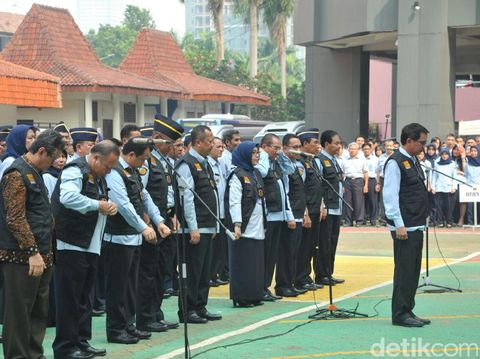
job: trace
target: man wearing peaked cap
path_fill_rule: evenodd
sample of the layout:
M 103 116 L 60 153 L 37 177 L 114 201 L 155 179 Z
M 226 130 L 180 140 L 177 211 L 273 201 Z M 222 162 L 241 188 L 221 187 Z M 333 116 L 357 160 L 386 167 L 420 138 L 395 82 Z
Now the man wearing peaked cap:
M 73 141 L 73 145 L 75 153 L 71 160 L 88 155 L 92 147 L 94 146 L 98 136 L 98 132 L 95 128 L 85 127 L 80 127 L 78 128 L 73 128 L 70 130 L 70 134 Z
M 307 158 L 302 158 L 299 159 L 305 169 L 305 192 L 310 194 L 306 198 L 308 216 L 304 216 L 304 221 L 309 219 L 312 222 L 310 228 L 304 228 L 302 232 L 302 236 L 298 252 L 295 283 L 295 287 L 299 289 L 315 290 L 323 285 L 315 285 L 310 275 L 312 258 L 315 253 L 315 246 L 318 242 L 319 236 L 319 228 L 322 199 L 322 183 L 315 171 L 319 171 L 319 164 L 317 159 Z M 316 156 L 320 152 L 319 135 L 319 130 L 316 128 L 308 128 L 298 132 L 297 136 L 300 138 L 302 152 L 308 153 Z
M 142 136 L 147 137 L 151 137 L 153 134 L 153 125 L 147 125 L 140 128 L 141 137 Z
M 7 147 L 6 143 L 6 139 L 12 128 L 12 126 L 1 126 L 0 129 L 0 165 L 1 163 L 1 159 L 3 155 L 6 151 Z
M 164 278 L 168 270 L 169 256 L 173 256 L 174 240 L 171 236 L 158 243 L 150 243 L 144 241 L 141 247 L 139 275 L 139 283 L 137 293 L 137 329 L 149 332 L 159 332 L 178 327 L 178 322 L 167 322 L 161 309 L 164 293 Z M 164 223 L 172 228 L 172 220 L 174 203 L 173 176 L 171 168 L 167 162 L 167 157 L 173 144 L 156 144 L 147 163 L 146 181 L 142 180 L 154 203 L 158 208 L 162 217 L 166 219 Z M 141 131 L 142 135 L 173 142 L 180 138 L 183 133 L 183 127 L 171 120 L 161 115 L 156 115 L 153 126 L 145 126 Z

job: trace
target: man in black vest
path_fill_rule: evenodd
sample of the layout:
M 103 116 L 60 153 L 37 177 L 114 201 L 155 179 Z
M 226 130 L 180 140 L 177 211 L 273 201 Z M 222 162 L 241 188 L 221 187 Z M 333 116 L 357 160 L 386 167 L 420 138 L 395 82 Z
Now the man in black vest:
M 213 135 L 209 127 L 201 125 L 191 129 L 191 148 L 185 156 L 178 161 L 177 168 L 178 173 L 182 178 L 178 183 L 180 193 L 181 213 L 178 213 L 181 223 L 186 225 L 182 230 L 189 231 L 189 240 L 182 243 L 186 248 L 187 282 L 188 286 L 187 301 L 184 306 L 187 312 L 182 312 L 182 295 L 179 296 L 179 318 L 182 323 L 185 319 L 190 323 L 203 324 L 210 320 L 218 320 L 223 317 L 219 314 L 211 313 L 206 308 L 208 300 L 209 284 L 211 273 L 212 239 L 219 229 L 216 220 L 207 209 L 193 194 L 189 189 L 193 189 L 211 210 L 218 215 L 218 196 L 213 172 L 208 162 L 207 157 L 211 150 L 213 143 Z
M 336 252 L 340 229 L 340 223 L 342 211 L 342 204 L 341 200 L 328 184 L 329 183 L 337 192 L 341 197 L 343 194 L 343 174 L 340 166 L 337 162 L 335 156 L 342 146 L 340 137 L 335 131 L 327 130 L 322 133 L 320 140 L 321 146 L 323 148 L 318 157 L 319 161 L 319 169 L 323 177 L 328 183 L 322 181 L 323 191 L 323 201 L 327 213 L 325 218 L 321 220 L 320 225 L 318 248 L 318 256 L 314 262 L 315 268 L 315 282 L 324 285 L 333 285 L 343 283 L 344 279 L 333 278 L 334 266 Z
M 294 166 L 289 158 L 284 155 L 281 151 L 281 140 L 277 135 L 269 133 L 262 138 L 259 164 L 256 167 L 260 172 L 263 178 L 265 189 L 265 195 L 267 211 L 267 225 L 265 239 L 265 253 L 264 294 L 263 301 L 274 301 L 282 298 L 279 294 L 273 295 L 269 288 L 271 284 L 275 267 L 278 257 L 279 243 L 285 241 L 288 234 L 287 229 L 296 229 L 296 224 L 291 209 L 287 192 L 287 187 L 288 175 L 292 174 L 295 170 Z
M 395 266 L 394 271 L 392 305 L 392 325 L 411 327 L 421 327 L 426 324 L 430 324 L 430 320 L 417 317 L 413 312 L 417 287 L 421 268 L 423 241 L 423 232 L 428 214 L 427 212 L 428 194 L 425 184 L 424 173 L 416 157 L 424 149 L 429 131 L 418 123 L 412 123 L 402 128 L 401 139 L 402 147 L 391 155 L 385 165 L 385 175 L 383 193 L 383 197 L 387 222 L 393 239 L 394 249 L 394 258 Z
M 298 251 L 297 258 L 295 283 L 295 287 L 299 289 L 315 290 L 324 286 L 321 284 L 315 284 L 310 275 L 312 268 L 312 258 L 314 258 L 315 248 L 319 239 L 319 225 L 320 221 L 323 189 L 321 180 L 317 175 L 316 171 L 319 171 L 318 162 L 314 157 L 320 153 L 319 132 L 318 128 L 309 128 L 297 133 L 302 145 L 301 151 L 306 153 L 311 154 L 311 158 L 308 157 L 300 159 L 305 169 L 305 192 L 307 193 L 306 200 L 308 215 L 304 220 L 306 224 L 302 231 L 302 236 Z
M 156 243 L 157 237 L 155 230 L 151 227 L 155 225 L 162 239 L 170 234 L 170 229 L 164 224 L 164 220 L 141 181 L 141 176 L 138 170 L 150 156 L 151 151 L 149 145 L 134 143 L 135 138 L 132 138 L 123 146 L 118 166 L 105 177 L 110 190 L 110 197 L 118 206 L 118 213 L 108 218 L 105 230 L 104 242 L 106 242 L 105 257 L 107 305 L 106 329 L 108 341 L 123 344 L 135 344 L 141 339 L 147 339 L 151 336 L 150 332 L 138 330 L 135 325 L 136 295 L 142 235 L 147 242 Z
M 164 295 L 164 277 L 167 270 L 167 257 L 171 251 L 170 246 L 175 245 L 173 236 L 170 236 L 156 243 L 142 242 L 140 258 L 139 281 L 137 292 L 137 328 L 142 331 L 161 332 L 178 327 L 178 323 L 166 321 L 161 307 Z M 171 143 L 156 144 L 147 163 L 146 184 L 146 188 L 168 226 L 172 227 L 173 222 L 171 218 L 173 216 L 174 198 L 172 183 L 172 169 L 167 163 L 167 157 L 173 142 L 183 135 L 183 128 L 174 121 L 157 113 L 153 127 L 141 129 L 142 135 L 150 135 L 154 139 L 167 140 Z
M 286 134 L 282 140 L 283 150 L 284 154 L 291 160 L 294 167 L 294 172 L 288 176 L 287 184 L 289 201 L 295 222 L 295 228 L 291 229 L 289 228 L 285 236 L 281 238 L 279 245 L 278 258 L 276 270 L 276 280 L 275 291 L 277 295 L 288 297 L 295 297 L 306 292 L 308 289 L 302 288 L 295 289 L 294 285 L 297 256 L 299 246 L 301 242 L 302 233 L 303 219 L 308 216 L 308 211 L 306 208 L 306 196 L 304 183 L 305 177 L 305 169 L 299 160 L 300 156 L 289 152 L 290 150 L 299 151 L 301 146 L 298 136 L 291 134 Z
M 5 295 L 5 308 L 3 332 L 4 337 L 3 350 L 4 358 L 43 358 L 43 340 L 45 335 L 48 313 L 48 294 L 53 262 L 52 243 L 53 222 L 49 197 L 40 173 L 50 167 L 52 163 L 60 154 L 65 145 L 59 133 L 49 130 L 40 134 L 30 148 L 28 153 L 16 159 L 5 172 L 2 179 L 0 189 L 0 260 L 3 267 Z

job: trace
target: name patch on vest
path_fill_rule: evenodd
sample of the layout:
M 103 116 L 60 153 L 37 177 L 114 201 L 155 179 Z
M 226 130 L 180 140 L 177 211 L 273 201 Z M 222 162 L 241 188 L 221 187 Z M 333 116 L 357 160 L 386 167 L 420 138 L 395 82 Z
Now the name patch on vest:
M 249 177 L 247 176 L 245 176 L 243 177 L 244 183 L 249 184 L 251 183 Z
M 94 179 L 94 178 L 93 174 L 89 173 L 88 176 L 88 182 L 92 184 L 95 184 Z
M 146 168 L 142 166 L 142 168 L 141 166 L 138 170 L 138 173 L 142 176 L 146 175 L 147 174 L 147 170 Z
M 258 195 L 259 198 L 263 198 L 264 197 L 264 193 L 263 189 L 259 188 L 257 191 Z
M 166 180 L 169 185 L 172 184 L 172 177 L 170 175 L 166 175 Z
M 26 175 L 28 180 L 29 180 L 30 184 L 36 184 L 36 181 L 33 174 L 31 173 L 29 173 Z
M 195 163 L 194 165 L 197 171 L 202 171 L 202 167 L 201 167 L 200 163 Z
M 410 165 L 409 161 L 405 160 L 402 162 L 402 163 L 405 169 L 411 169 L 411 165 Z
M 307 162 L 306 161 L 305 166 L 308 170 L 310 167 L 311 167 L 309 163 Z
M 131 174 L 125 169 L 123 170 L 125 175 L 126 175 L 127 178 L 130 178 L 131 176 Z
M 325 167 L 331 167 L 331 162 L 328 160 L 324 160 L 323 163 Z

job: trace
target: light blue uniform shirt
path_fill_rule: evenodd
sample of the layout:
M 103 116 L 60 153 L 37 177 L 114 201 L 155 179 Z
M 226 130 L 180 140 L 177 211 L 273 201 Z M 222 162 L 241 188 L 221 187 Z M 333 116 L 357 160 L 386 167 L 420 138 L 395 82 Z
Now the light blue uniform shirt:
M 394 222 L 394 226 L 388 225 L 389 231 L 394 231 L 398 228 L 405 226 L 401 213 L 399 203 L 399 197 L 401 178 L 401 173 L 396 161 L 392 160 L 387 163 L 384 171 L 385 177 L 383 192 L 383 198 L 386 217 Z M 425 226 L 419 226 L 415 227 L 407 227 L 406 230 L 409 231 L 423 230 Z M 409 158 L 413 158 L 401 147 L 398 149 L 401 153 Z
M 135 228 L 140 233 L 129 235 L 114 235 L 105 233 L 104 237 L 104 241 L 123 245 L 138 246 L 142 244 L 142 233 L 147 227 L 147 225 L 141 217 L 136 213 L 135 209 L 128 196 L 125 184 L 121 176 L 116 170 L 112 170 L 106 177 L 107 184 L 110 189 L 109 196 L 112 201 L 117 204 L 119 213 L 131 227 Z M 156 226 L 165 220 L 161 216 L 158 209 L 154 204 L 147 190 L 144 188 L 142 192 L 144 197 L 144 208 L 151 220 Z M 129 167 L 128 163 L 120 156 L 119 165 L 125 169 Z
M 468 158 L 467 160 L 467 164 L 465 172 L 466 176 L 467 183 L 471 185 L 480 185 L 480 166 L 473 166 L 468 164 Z
M 245 230 L 245 232 L 240 235 L 243 237 L 259 240 L 263 240 L 265 237 L 265 232 L 263 220 L 263 216 L 262 203 L 261 199 L 257 198 L 256 204 Z M 243 223 L 241 206 L 242 194 L 242 184 L 236 175 L 233 175 L 230 180 L 229 197 L 229 208 L 231 217 L 233 223 Z
M 227 168 L 222 158 L 221 157 L 216 160 L 209 156 L 207 156 L 209 163 L 212 168 L 214 175 L 214 179 L 217 187 L 217 191 L 219 200 L 219 208 L 220 218 L 225 219 L 224 197 L 226 188 L 226 176 L 227 176 L 226 172 Z
M 445 165 L 440 165 L 438 161 L 435 164 L 435 170 L 439 172 L 433 172 L 432 184 L 432 188 L 437 192 L 446 193 L 450 193 L 452 189 L 457 189 L 457 182 L 453 179 L 445 176 L 440 173 L 442 173 L 448 176 L 456 178 L 456 166 L 455 161 Z
M 221 157 L 228 171 L 226 174 L 227 177 L 235 167 L 235 166 L 232 165 L 232 154 L 229 150 L 225 149 L 224 150 Z
M 0 180 L 2 179 L 3 175 L 3 174 L 11 165 L 15 160 L 15 158 L 10 156 L 11 157 L 8 157 L 1 163 L 0 168 Z
M 49 197 L 50 199 L 52 195 L 56 185 L 58 179 L 59 178 L 55 177 L 49 173 L 45 173 L 41 175 L 43 176 L 42 177 Z
M 295 170 L 293 162 L 285 155 L 282 153 L 276 157 L 281 168 L 282 174 L 282 179 L 278 178 L 277 182 L 280 189 L 281 196 L 282 210 L 277 212 L 267 212 L 267 221 L 293 221 L 294 217 L 292 213 L 288 196 L 288 175 L 292 174 Z M 259 171 L 263 178 L 267 176 L 269 169 L 273 169 L 273 162 L 269 160 L 268 154 L 264 151 L 260 151 L 260 156 L 259 163 L 254 167 L 259 170 Z
M 177 169 L 178 175 L 182 177 L 178 179 L 178 186 L 180 193 L 184 198 L 184 217 L 188 227 L 183 230 L 188 233 L 189 231 L 198 229 L 200 233 L 209 234 L 216 234 L 219 230 L 218 223 L 216 227 L 202 228 L 198 228 L 196 216 L 193 192 L 189 189 L 194 189 L 195 187 L 192 175 L 189 167 L 187 163 L 183 162 Z M 188 152 L 202 164 L 206 163 L 208 165 L 208 160 L 200 155 L 195 149 L 191 148 Z M 217 191 L 214 191 L 217 204 L 217 210 L 216 214 L 219 215 L 218 206 L 218 196 Z
M 80 158 L 80 157 L 77 152 L 76 153 L 75 151 L 73 155 L 68 157 L 66 163 L 67 161 L 67 164 L 75 160 L 76 159 Z
M 342 215 L 343 204 L 341 199 L 339 197 L 338 202 L 339 200 L 339 205 L 337 209 L 327 209 L 327 213 L 330 215 L 335 215 L 339 216 Z M 340 167 L 340 166 L 337 161 L 337 159 L 333 156 L 332 156 L 327 152 L 323 150 L 322 149 L 321 153 L 331 160 L 333 164 L 334 164 L 338 174 Z M 342 181 L 339 181 L 339 185 L 337 191 L 341 197 L 342 199 L 343 197 L 343 185 Z M 321 175 L 323 172 L 323 166 L 320 162 L 320 161 L 317 156 L 316 158 L 320 173 Z
M 376 172 L 379 176 L 379 177 L 384 178 L 384 168 L 385 164 L 389 157 L 386 153 L 383 153 L 378 159 L 377 163 Z
M 60 187 L 60 203 L 64 205 L 66 208 L 85 214 L 91 211 L 98 211 L 99 205 L 98 201 L 81 194 L 82 186 L 82 180 L 83 176 L 81 170 L 76 166 L 71 166 L 62 171 Z M 100 255 L 102 238 L 106 222 L 107 216 L 100 213 L 98 213 L 98 218 L 90 244 L 88 248 L 83 248 L 63 242 L 61 238 L 57 238 L 57 250 L 67 250 L 92 253 L 95 254 Z
M 379 158 L 377 157 L 372 153 L 370 156 L 366 157 L 365 157 L 367 169 L 368 171 L 368 177 L 371 178 L 376 178 L 376 175 L 377 165 L 379 161 Z

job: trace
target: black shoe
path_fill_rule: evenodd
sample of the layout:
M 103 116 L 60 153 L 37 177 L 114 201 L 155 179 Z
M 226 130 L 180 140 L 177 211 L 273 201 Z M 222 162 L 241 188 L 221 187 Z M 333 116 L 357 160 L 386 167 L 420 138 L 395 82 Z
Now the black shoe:
M 264 295 L 265 293 L 267 294 L 273 298 L 274 300 L 278 300 L 282 299 L 282 296 L 272 294 L 270 290 L 269 289 L 265 289 L 267 290 L 264 290 Z
M 411 313 L 412 317 L 416 320 L 421 322 L 427 325 L 431 324 L 431 320 L 425 318 L 421 318 L 417 316 L 412 312 Z
M 227 280 L 223 280 L 219 278 L 218 277 L 215 281 L 219 286 L 224 285 L 230 284 L 229 283 L 229 281 Z
M 80 347 L 81 351 L 88 353 L 93 354 L 93 356 L 105 356 L 106 354 L 106 349 L 99 349 L 92 347 L 88 342 L 86 343 L 81 343 Z
M 412 327 L 422 327 L 426 324 L 412 317 L 408 316 L 409 317 L 406 317 L 402 320 L 397 320 L 399 321 L 394 320 L 393 319 L 392 324 L 397 326 Z
M 317 289 L 321 289 L 325 286 L 321 283 L 314 283 L 315 288 Z
M 168 326 L 159 322 L 155 322 L 144 326 L 137 326 L 137 329 L 141 332 L 164 332 L 168 330 L 169 328 Z M 132 335 L 136 336 L 135 334 L 131 333 Z
M 178 296 L 179 290 L 177 289 L 169 288 L 165 290 L 165 293 L 167 293 L 171 295 L 172 296 Z
M 171 329 L 175 329 L 179 327 L 179 326 L 178 322 L 171 322 L 164 320 L 160 320 L 159 323 L 167 326 L 169 330 Z
M 65 356 L 65 358 L 72 359 L 89 359 L 94 358 L 94 354 L 81 350 L 77 350 L 75 351 L 74 351 Z
M 104 315 L 105 314 L 105 310 L 101 309 L 92 309 L 92 316 L 95 317 L 100 317 Z
M 206 318 L 200 317 L 197 313 L 193 312 L 191 313 L 189 313 L 187 317 L 187 323 L 196 324 L 205 324 L 209 321 Z M 184 319 L 181 317 L 179 317 L 179 319 L 180 323 L 184 323 Z
M 130 328 L 127 328 L 127 333 L 141 340 L 149 339 L 151 336 L 152 335 L 151 332 L 147 331 L 140 330 L 134 327 Z
M 253 303 L 252 303 L 245 301 L 237 301 L 233 300 L 233 305 L 234 307 L 245 308 L 253 307 L 254 306 Z
M 130 334 L 126 332 L 116 336 L 108 336 L 107 334 L 107 341 L 110 343 L 129 344 L 135 344 L 139 342 L 139 338 Z
M 299 294 L 303 294 L 309 291 L 307 290 L 309 289 L 301 288 L 295 288 L 294 286 L 293 290 L 297 292 Z
M 340 284 L 345 282 L 345 280 L 340 278 L 336 278 L 332 277 L 333 282 L 336 284 Z
M 163 299 L 167 299 L 171 297 L 172 295 L 172 294 L 165 291 L 163 294 Z
M 277 300 L 269 294 L 268 293 L 264 293 L 263 298 L 262 296 L 262 301 L 267 302 L 274 302 Z
M 264 305 L 264 302 L 262 301 L 252 301 L 254 302 L 249 302 L 254 306 L 259 306 Z
M 277 296 L 284 297 L 297 297 L 299 293 L 296 291 L 292 289 L 288 288 L 279 288 L 275 290 Z
M 222 315 L 217 313 L 212 313 L 208 312 L 206 309 L 202 311 L 198 311 L 197 314 L 199 317 L 207 319 L 209 321 L 221 320 L 222 319 Z
M 316 284 L 310 283 L 306 283 L 301 285 L 296 285 L 295 288 L 297 290 L 302 290 L 304 289 L 308 291 L 313 291 L 317 289 L 315 285 Z
M 209 286 L 212 287 L 218 287 L 219 285 L 216 281 L 212 280 L 209 281 Z
M 316 283 L 326 285 L 330 285 L 335 286 L 336 283 L 335 282 L 332 277 L 332 281 L 330 283 L 330 279 L 327 277 L 323 277 L 319 280 L 316 280 Z

